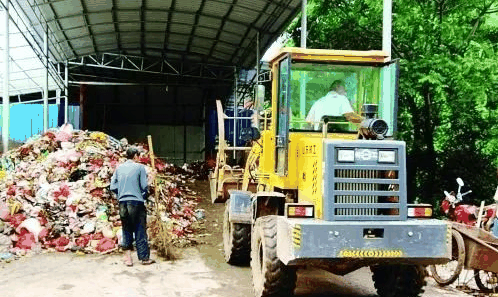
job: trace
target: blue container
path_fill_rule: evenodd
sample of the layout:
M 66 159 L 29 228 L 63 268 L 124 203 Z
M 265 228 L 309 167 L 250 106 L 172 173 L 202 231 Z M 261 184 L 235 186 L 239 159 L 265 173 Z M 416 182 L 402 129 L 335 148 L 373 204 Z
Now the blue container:
M 208 110 L 207 115 L 208 121 L 206 129 L 207 129 L 206 150 L 210 153 L 215 149 L 216 139 L 217 134 L 218 136 L 218 124 L 217 113 L 216 109 L 212 109 Z
M 246 128 L 251 127 L 251 119 L 237 119 L 236 122 L 237 135 L 236 146 L 243 146 L 247 143 L 240 139 L 242 129 Z M 225 138 L 227 142 L 231 146 L 233 146 L 234 128 L 234 119 L 225 119 Z M 237 116 L 242 117 L 252 117 L 253 113 L 253 110 L 239 108 Z M 233 109 L 227 109 L 224 113 L 229 117 L 233 117 L 234 114 Z

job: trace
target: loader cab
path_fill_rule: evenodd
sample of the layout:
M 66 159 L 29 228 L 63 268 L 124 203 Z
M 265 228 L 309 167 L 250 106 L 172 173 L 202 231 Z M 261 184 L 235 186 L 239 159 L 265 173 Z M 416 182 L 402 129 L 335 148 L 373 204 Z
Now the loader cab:
M 388 126 L 387 137 L 392 137 L 396 131 L 397 105 L 397 87 L 398 65 L 397 61 L 390 61 L 385 53 L 378 51 L 341 51 L 292 48 L 285 48 L 272 61 L 273 82 L 272 89 L 272 104 L 273 124 L 271 129 L 275 136 L 276 155 L 275 170 L 279 175 L 285 175 L 287 170 L 289 138 L 291 134 L 322 135 L 322 128 L 324 119 L 328 120 L 329 138 L 342 139 L 350 139 L 358 134 L 358 125 L 348 121 L 341 112 L 348 109 L 345 105 L 349 104 L 350 108 L 356 115 L 361 115 L 363 105 L 377 104 L 378 108 L 377 118 L 384 120 Z M 343 89 L 336 90 L 337 82 L 341 82 Z

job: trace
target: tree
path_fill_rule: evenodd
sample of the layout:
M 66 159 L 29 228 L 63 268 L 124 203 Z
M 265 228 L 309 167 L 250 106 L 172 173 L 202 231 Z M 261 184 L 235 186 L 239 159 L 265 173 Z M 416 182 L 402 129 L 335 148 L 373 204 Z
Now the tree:
M 406 141 L 408 149 L 408 198 L 430 203 L 441 199 L 443 189 L 453 189 L 455 185 L 454 178 L 461 176 L 473 190 L 477 200 L 490 199 L 497 183 L 496 168 L 498 161 L 498 68 L 496 46 L 498 39 L 498 29 L 496 25 L 485 21 L 496 17 L 498 0 L 402 0 L 393 2 L 393 35 L 392 46 L 393 58 L 400 58 L 398 138 Z M 377 50 L 381 48 L 382 34 L 382 0 L 309 0 L 308 15 L 308 36 L 307 43 L 310 48 L 320 48 L 358 50 Z M 299 18 L 289 28 L 293 44 L 300 44 Z

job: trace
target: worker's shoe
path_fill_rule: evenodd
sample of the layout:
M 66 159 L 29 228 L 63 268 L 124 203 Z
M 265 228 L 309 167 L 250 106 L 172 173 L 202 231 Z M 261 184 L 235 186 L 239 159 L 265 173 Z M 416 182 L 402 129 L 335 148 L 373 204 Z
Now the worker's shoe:
M 155 263 L 155 260 L 149 259 L 145 260 L 142 260 L 141 263 L 143 265 L 149 265 Z

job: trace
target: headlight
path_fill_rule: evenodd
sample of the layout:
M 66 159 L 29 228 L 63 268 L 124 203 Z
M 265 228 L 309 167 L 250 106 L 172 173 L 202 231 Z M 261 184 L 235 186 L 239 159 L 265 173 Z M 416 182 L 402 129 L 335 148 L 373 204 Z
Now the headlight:
M 341 149 L 343 150 L 338 150 L 338 161 L 341 162 L 355 162 L 355 151 L 350 149 Z
M 394 151 L 387 151 L 379 150 L 378 155 L 378 162 L 381 163 L 395 163 L 396 157 L 396 152 Z

